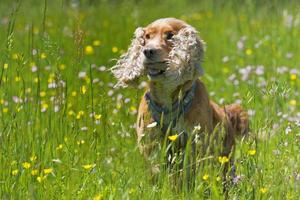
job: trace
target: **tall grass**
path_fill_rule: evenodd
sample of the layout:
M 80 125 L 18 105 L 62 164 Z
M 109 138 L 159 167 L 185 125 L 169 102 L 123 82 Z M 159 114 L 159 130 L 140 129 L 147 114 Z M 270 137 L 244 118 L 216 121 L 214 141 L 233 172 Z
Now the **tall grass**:
M 148 165 L 137 149 L 134 126 L 137 106 L 144 89 L 113 89 L 114 79 L 108 70 L 127 47 L 136 27 L 145 25 L 158 18 L 171 16 L 183 19 L 198 29 L 207 46 L 204 67 L 206 74 L 201 78 L 205 83 L 212 99 L 221 104 L 239 102 L 251 113 L 251 135 L 249 139 L 239 141 L 235 152 L 237 175 L 229 192 L 230 199 L 297 199 L 299 192 L 300 167 L 299 163 L 300 79 L 300 59 L 298 55 L 300 43 L 300 8 L 296 1 L 275 1 L 271 2 L 253 1 L 154 1 L 69 1 L 65 0 L 41 1 L 3 1 L 0 5 L 0 194 L 1 199 L 90 199 L 100 197 L 104 199 L 223 199 L 222 184 L 219 178 L 221 165 L 212 167 L 208 164 L 204 164 L 196 175 L 195 191 L 188 193 L 176 192 L 167 178 L 168 174 L 162 174 L 160 184 L 152 184 Z M 218 162 L 217 155 L 214 160 Z

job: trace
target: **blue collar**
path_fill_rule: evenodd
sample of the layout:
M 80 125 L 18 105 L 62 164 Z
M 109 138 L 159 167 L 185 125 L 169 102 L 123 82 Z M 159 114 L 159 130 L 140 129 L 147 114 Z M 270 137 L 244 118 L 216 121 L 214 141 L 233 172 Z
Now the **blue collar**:
M 191 106 L 193 99 L 195 95 L 196 87 L 196 83 L 194 82 L 190 90 L 187 91 L 184 96 L 182 100 L 178 100 L 172 104 L 171 110 L 166 107 L 162 107 L 160 106 L 151 99 L 150 93 L 149 91 L 145 94 L 145 98 L 147 102 L 153 118 L 160 126 L 162 131 L 165 133 L 167 132 L 169 128 L 173 128 L 175 127 L 178 120 L 181 116 L 182 115 L 186 114 L 189 109 Z M 166 116 L 169 116 L 169 120 L 164 120 L 165 117 L 166 119 Z

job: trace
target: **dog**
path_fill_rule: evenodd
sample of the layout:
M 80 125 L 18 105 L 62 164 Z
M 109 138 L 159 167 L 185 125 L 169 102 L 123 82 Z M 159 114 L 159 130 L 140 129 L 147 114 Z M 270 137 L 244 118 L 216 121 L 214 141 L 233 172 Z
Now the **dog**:
M 187 144 L 189 143 L 191 147 L 188 154 L 191 154 L 189 161 L 189 166 L 195 166 L 198 159 L 207 154 L 204 153 L 214 154 L 210 149 L 209 140 L 203 138 L 206 136 L 220 139 L 217 145 L 221 146 L 218 154 L 233 159 L 233 155 L 235 143 L 235 138 L 239 136 L 246 136 L 249 131 L 249 122 L 247 114 L 240 105 L 236 104 L 226 105 L 221 107 L 209 99 L 208 93 L 203 83 L 199 78 L 203 73 L 202 63 L 205 50 L 205 44 L 194 27 L 181 20 L 173 18 L 163 18 L 155 21 L 144 28 L 140 27 L 136 29 L 132 42 L 127 52 L 123 54 L 112 69 L 113 73 L 118 80 L 117 86 L 137 85 L 138 81 L 141 77 L 147 76 L 148 80 L 148 86 L 140 102 L 136 125 L 137 139 L 139 150 L 150 163 L 152 173 L 155 174 L 159 173 L 160 169 L 159 157 L 164 150 L 166 153 L 166 164 L 171 167 L 175 157 L 181 157 L 180 168 L 182 171 L 183 167 L 184 159 L 187 155 Z M 201 147 L 197 147 L 197 140 L 201 141 Z M 195 169 L 193 168 L 194 173 L 190 173 L 189 176 L 195 176 Z M 172 149 L 169 145 L 173 145 Z

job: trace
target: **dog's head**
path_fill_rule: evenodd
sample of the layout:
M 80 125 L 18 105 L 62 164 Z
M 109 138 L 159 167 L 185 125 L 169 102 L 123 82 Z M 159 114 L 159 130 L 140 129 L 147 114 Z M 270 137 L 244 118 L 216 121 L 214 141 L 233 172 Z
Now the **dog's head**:
M 164 85 L 167 84 L 171 87 L 174 88 L 188 81 L 196 79 L 203 74 L 201 63 L 204 53 L 204 42 L 199 37 L 195 28 L 180 20 L 172 18 L 164 18 L 153 22 L 144 28 L 137 28 L 135 32 L 135 36 L 130 47 L 126 53 L 119 59 L 117 63 L 112 69 L 115 76 L 119 81 L 117 85 L 122 86 L 133 83 L 142 75 L 147 75 L 148 79 L 153 82 L 159 82 Z

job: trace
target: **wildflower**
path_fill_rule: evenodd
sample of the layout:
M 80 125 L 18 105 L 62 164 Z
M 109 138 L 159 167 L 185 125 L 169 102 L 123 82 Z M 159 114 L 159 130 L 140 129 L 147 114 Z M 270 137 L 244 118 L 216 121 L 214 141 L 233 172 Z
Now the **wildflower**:
M 118 48 L 114 46 L 113 48 L 112 46 L 112 51 L 113 53 L 117 53 L 118 52 Z
M 80 140 L 76 142 L 78 143 L 76 144 L 80 145 L 85 143 L 85 141 L 84 140 Z
M 93 200 L 99 200 L 103 199 L 102 195 L 100 193 L 98 196 L 97 194 L 94 198 L 93 196 Z
M 250 156 L 254 156 L 256 154 L 256 150 L 254 149 L 250 150 L 249 149 L 248 153 Z
M 19 170 L 17 169 L 13 170 L 12 170 L 11 174 L 14 176 L 16 176 L 18 174 Z
M 63 147 L 62 143 L 61 145 L 60 143 L 56 148 L 56 150 L 61 150 Z
M 46 96 L 46 92 L 45 91 L 41 91 L 40 93 L 40 97 L 45 97 Z
M 47 103 L 43 102 L 41 106 L 41 112 L 44 112 L 48 109 L 49 105 Z
M 75 97 L 77 94 L 76 90 L 75 92 L 74 90 L 71 94 L 71 96 Z
M 31 173 L 32 176 L 36 176 L 38 174 L 38 170 L 37 169 L 33 169 L 31 172 Z
M 264 194 L 265 193 L 269 190 L 268 189 L 264 187 L 262 187 L 262 189 L 261 187 L 259 191 Z
M 93 42 L 93 46 L 100 46 L 101 45 L 101 41 L 99 40 L 94 40 Z
M 36 160 L 37 158 L 37 156 L 33 155 L 30 157 L 30 159 L 32 162 Z
M 37 180 L 40 184 L 45 178 L 46 180 L 46 176 L 39 176 L 38 175 Z
M 297 79 L 297 75 L 295 74 L 291 74 L 290 76 L 290 80 L 293 81 L 295 81 Z
M 8 68 L 8 63 L 4 63 L 3 68 L 6 69 Z
M 174 135 L 168 136 L 168 139 L 172 141 L 174 141 L 178 138 L 178 134 L 176 134 Z
M 221 177 L 217 176 L 216 179 L 217 182 L 221 181 Z
M 209 175 L 208 174 L 205 174 L 205 176 L 204 174 L 202 178 L 205 182 L 206 181 L 209 179 Z
M 38 83 L 39 82 L 39 78 L 37 77 L 34 78 L 34 83 Z
M 44 174 L 49 174 L 53 172 L 53 168 L 46 168 L 43 170 Z
M 80 91 L 83 95 L 84 94 L 87 92 L 87 87 L 84 85 L 80 87 Z
M 252 55 L 253 51 L 252 53 L 252 49 L 246 49 L 246 55 Z
M 89 170 L 95 167 L 97 165 L 95 164 L 87 164 L 82 166 L 84 169 Z
M 46 53 L 41 53 L 40 58 L 42 59 L 46 59 L 47 57 Z
M 96 120 L 100 120 L 102 116 L 103 115 L 99 114 L 97 115 L 96 113 L 94 117 Z
M 70 116 L 75 115 L 75 112 L 73 110 L 69 110 L 71 111 L 68 111 L 68 115 Z
M 228 157 L 224 156 L 219 156 L 218 159 L 221 164 L 223 164 L 229 162 L 229 161 Z
M 19 58 L 19 55 L 16 53 L 15 52 L 12 56 L 12 60 L 13 59 L 15 60 Z
M 60 70 L 64 70 L 66 67 L 66 65 L 64 64 L 60 64 L 59 67 Z
M 23 168 L 25 169 L 29 169 L 31 166 L 32 165 L 28 162 L 23 162 L 25 163 L 22 163 Z
M 293 99 L 289 101 L 289 104 L 292 106 L 296 106 L 297 102 L 295 99 Z
M 86 55 L 92 55 L 94 52 L 94 50 L 92 46 L 91 45 L 87 45 L 89 46 L 86 46 L 84 51 Z
M 8 112 L 8 108 L 4 107 L 2 111 L 3 113 L 7 113 Z
M 84 115 L 84 111 L 79 111 L 76 117 L 76 119 L 80 119 L 82 115 L 83 116 Z
M 19 82 L 21 80 L 20 76 L 16 76 L 15 78 L 15 82 Z

